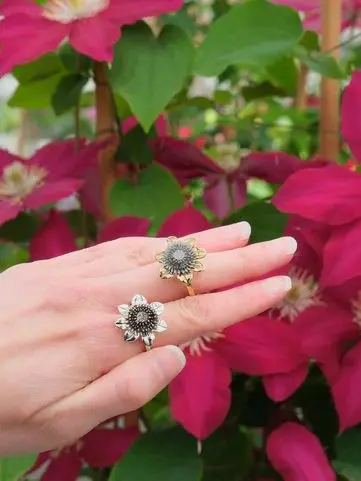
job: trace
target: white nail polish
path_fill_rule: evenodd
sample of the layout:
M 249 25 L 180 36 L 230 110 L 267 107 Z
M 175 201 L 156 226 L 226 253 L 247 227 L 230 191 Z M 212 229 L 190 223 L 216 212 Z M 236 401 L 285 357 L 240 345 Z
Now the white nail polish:
M 265 280 L 265 288 L 269 293 L 274 294 L 284 293 L 290 291 L 292 288 L 292 281 L 290 277 L 286 276 L 276 276 L 278 277 L 273 277 Z
M 287 243 L 287 253 L 289 254 L 293 254 L 296 252 L 297 248 L 297 241 L 292 237 L 288 237 L 284 238 Z
M 251 233 L 251 227 L 249 223 L 245 221 L 243 221 L 239 223 L 239 227 L 240 233 L 242 238 L 249 238 Z
M 186 358 L 183 351 L 178 347 L 174 345 L 168 345 L 164 347 L 174 352 L 178 357 L 180 361 L 181 366 L 180 370 L 184 368 L 186 364 Z

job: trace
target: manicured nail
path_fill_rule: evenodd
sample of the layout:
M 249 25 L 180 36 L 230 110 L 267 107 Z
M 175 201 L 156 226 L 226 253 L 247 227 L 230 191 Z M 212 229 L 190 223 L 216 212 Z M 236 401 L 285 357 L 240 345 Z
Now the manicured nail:
M 287 243 L 287 253 L 289 254 L 293 254 L 296 252 L 297 248 L 297 242 L 294 238 L 290 237 L 286 237 L 285 239 Z
M 239 223 L 239 227 L 240 233 L 242 238 L 249 238 L 251 233 L 251 227 L 249 223 L 245 221 L 243 221 Z
M 265 287 L 268 292 L 272 294 L 275 294 L 287 292 L 291 290 L 292 288 L 292 281 L 290 277 L 286 276 L 279 276 L 275 277 L 269 278 L 264 281 L 265 283 Z
M 180 362 L 180 371 L 185 367 L 186 363 L 186 358 L 182 350 L 178 347 L 174 345 L 168 345 L 164 347 L 174 352 L 177 356 Z

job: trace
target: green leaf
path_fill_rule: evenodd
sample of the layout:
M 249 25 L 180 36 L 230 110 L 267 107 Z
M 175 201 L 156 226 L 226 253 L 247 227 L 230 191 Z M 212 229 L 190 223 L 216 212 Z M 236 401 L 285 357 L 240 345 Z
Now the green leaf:
M 292 96 L 296 94 L 297 89 L 298 71 L 295 61 L 292 57 L 283 57 L 268 67 L 266 70 L 273 83 L 279 87 L 283 88 L 288 94 Z
M 184 199 L 179 185 L 175 178 L 165 169 L 158 165 L 151 165 L 140 172 L 136 184 L 132 184 L 129 180 L 120 180 L 115 183 L 110 194 L 110 206 L 113 213 L 118 216 L 130 215 L 139 217 L 143 217 L 152 219 L 154 229 L 159 228 L 165 219 L 173 212 L 180 209 L 184 206 Z
M 18 215 L 15 219 L 10 220 L 6 222 L 0 226 L 0 239 L 8 240 L 16 243 L 20 243 L 28 241 L 35 233 L 41 224 L 38 218 L 32 215 L 23 212 Z
M 28 261 L 29 257 L 28 251 L 21 247 L 16 244 L 8 243 L 0 243 L 0 270 L 3 271 L 15 265 L 26 262 Z
M 233 213 L 223 221 L 223 224 L 230 224 L 242 221 L 248 221 L 252 226 L 252 231 L 251 238 L 253 242 L 260 242 L 280 237 L 283 233 L 287 220 L 287 216 L 278 211 L 272 204 L 264 201 L 250 203 L 245 207 L 240 209 Z
M 250 437 L 245 433 L 240 431 L 237 425 L 223 426 L 219 429 L 202 443 L 202 457 L 204 461 L 204 474 L 201 481 L 236 481 L 248 479 L 253 462 L 253 450 Z
M 345 73 L 341 68 L 339 64 L 332 56 L 325 54 L 316 51 L 308 52 L 305 47 L 297 46 L 295 49 L 295 53 L 296 57 L 308 66 L 310 70 L 317 72 L 323 76 L 332 78 L 337 79 L 341 79 L 345 77 Z
M 57 74 L 64 72 L 64 67 L 62 63 L 57 55 L 53 53 L 49 53 L 32 62 L 19 66 L 14 69 L 13 74 L 20 84 L 24 85 L 45 79 Z
M 311 51 L 320 51 L 319 38 L 316 32 L 312 31 L 306 30 L 303 35 L 299 42 L 306 50 Z
M 253 85 L 242 88 L 242 94 L 247 103 L 253 100 L 275 96 L 281 97 L 287 95 L 283 89 L 276 87 L 272 84 L 268 82 L 263 82 L 257 85 Z
M 64 113 L 72 108 L 76 106 L 80 98 L 81 93 L 88 80 L 86 76 L 76 73 L 67 75 L 61 78 L 52 96 L 51 100 L 53 109 L 56 115 L 60 115 Z
M 226 14 L 213 23 L 204 42 L 199 48 L 196 60 L 195 70 L 199 75 L 209 76 L 220 75 L 229 65 L 239 64 L 245 66 L 266 66 L 272 64 L 279 58 L 288 54 L 297 43 L 302 33 L 302 26 L 298 13 L 285 6 L 275 5 L 262 0 L 254 0 L 242 4 L 233 6 Z
M 359 481 L 361 478 L 361 459 L 360 455 L 361 437 L 361 429 L 358 427 L 349 429 L 336 438 L 336 459 L 333 463 L 338 473 L 345 476 L 350 481 Z
M 9 107 L 18 107 L 28 109 L 46 108 L 51 106 L 51 102 L 52 96 L 56 90 L 59 83 L 63 77 L 65 73 L 60 73 L 31 83 L 21 84 L 16 90 L 8 102 Z
M 134 163 L 140 165 L 150 164 L 153 159 L 153 155 L 149 146 L 149 138 L 156 135 L 155 127 L 152 127 L 151 135 L 147 135 L 139 124 L 138 124 L 130 130 L 122 139 L 115 155 L 115 159 L 123 163 Z
M 156 39 L 150 28 L 145 23 L 139 23 L 133 26 L 125 28 L 122 36 L 115 48 L 115 56 L 110 75 L 111 84 L 115 92 L 121 95 L 128 103 L 132 111 L 143 127 L 147 131 L 175 94 L 180 91 L 186 78 L 190 74 L 194 53 L 194 48 L 187 34 L 177 26 L 167 24 Z
M 200 481 L 202 473 L 202 462 L 197 453 L 197 449 L 196 440 L 179 427 L 167 429 L 168 430 L 148 432 L 136 441 L 132 447 L 125 455 L 115 466 L 112 470 L 109 481 Z
M 0 458 L 0 481 L 18 481 L 21 476 L 23 475 L 33 466 L 36 459 L 38 455 L 28 454 L 30 455 L 15 456 Z
M 61 61 L 65 68 L 70 71 L 78 73 L 83 73 L 87 74 L 92 66 L 92 60 L 88 57 L 85 56 L 74 50 L 70 44 L 66 43 L 60 48 L 59 55 Z

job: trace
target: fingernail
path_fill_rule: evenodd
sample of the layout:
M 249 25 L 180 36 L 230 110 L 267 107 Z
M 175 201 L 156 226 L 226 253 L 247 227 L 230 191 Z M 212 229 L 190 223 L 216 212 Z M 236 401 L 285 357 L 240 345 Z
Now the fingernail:
M 285 237 L 285 239 L 287 243 L 287 253 L 289 254 L 293 254 L 296 252 L 297 248 L 297 242 L 294 238 L 290 237 Z
M 245 221 L 243 221 L 239 223 L 240 235 L 241 233 L 242 238 L 246 238 L 250 237 L 251 231 L 251 227 L 249 223 Z
M 264 281 L 265 283 L 265 287 L 268 292 L 272 294 L 282 293 L 290 291 L 292 287 L 292 281 L 290 277 L 286 276 L 279 276 L 275 277 L 269 278 Z
M 180 371 L 185 367 L 186 363 L 186 358 L 182 350 L 178 347 L 174 345 L 168 345 L 164 347 L 174 352 L 177 356 L 180 362 Z

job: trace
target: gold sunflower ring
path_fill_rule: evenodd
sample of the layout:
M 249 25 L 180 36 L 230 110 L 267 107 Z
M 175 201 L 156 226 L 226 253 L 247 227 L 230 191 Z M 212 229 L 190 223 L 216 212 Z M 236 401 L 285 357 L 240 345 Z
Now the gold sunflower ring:
M 192 284 L 194 272 L 199 272 L 204 270 L 205 268 L 201 260 L 206 257 L 206 250 L 195 245 L 195 239 L 191 238 L 183 240 L 176 237 L 169 237 L 167 240 L 167 245 L 164 250 L 156 255 L 156 260 L 163 265 L 160 271 L 160 277 L 163 279 L 169 279 L 174 277 L 180 280 L 186 287 L 190 296 L 194 296 L 195 292 Z

